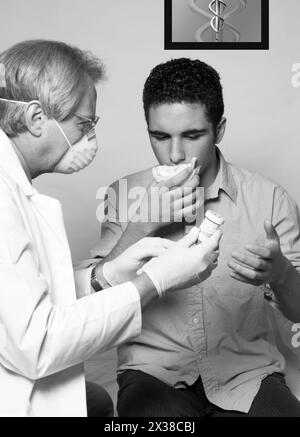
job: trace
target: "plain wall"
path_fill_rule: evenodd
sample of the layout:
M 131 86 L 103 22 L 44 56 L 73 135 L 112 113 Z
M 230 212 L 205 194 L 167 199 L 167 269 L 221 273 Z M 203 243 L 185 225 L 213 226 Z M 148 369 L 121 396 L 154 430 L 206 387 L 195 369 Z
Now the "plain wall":
M 99 99 L 97 111 L 101 118 L 97 130 L 100 147 L 98 155 L 90 167 L 80 173 L 69 176 L 61 175 L 45 175 L 33 182 L 40 191 L 60 199 L 63 205 L 66 226 L 74 260 L 87 257 L 89 248 L 97 243 L 99 226 L 96 219 L 97 200 L 96 195 L 97 189 L 124 175 L 154 165 L 156 161 L 149 145 L 142 108 L 141 95 L 144 82 L 151 68 L 161 62 L 175 57 L 186 56 L 203 60 L 211 64 L 221 73 L 228 121 L 227 131 L 221 147 L 227 159 L 278 181 L 300 202 L 300 175 L 298 170 L 300 161 L 300 89 L 292 86 L 292 66 L 300 61 L 299 30 L 300 0 L 270 0 L 270 51 L 164 51 L 164 4 L 163 0 L 56 0 L 0 0 L 0 51 L 21 40 L 36 38 L 57 39 L 90 50 L 103 59 L 107 67 L 108 80 L 98 88 Z

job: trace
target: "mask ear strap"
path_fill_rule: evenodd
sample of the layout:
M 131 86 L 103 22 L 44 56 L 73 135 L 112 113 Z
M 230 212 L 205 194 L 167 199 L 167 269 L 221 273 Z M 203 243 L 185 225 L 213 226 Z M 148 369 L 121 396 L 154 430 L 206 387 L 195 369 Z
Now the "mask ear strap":
M 1 98 L 0 96 L 0 100 L 3 101 L 5 101 L 10 103 L 21 104 L 27 104 L 25 105 L 35 101 L 26 102 L 22 101 L 18 101 L 9 99 Z M 59 124 L 56 120 L 54 120 L 59 129 L 64 137 L 69 147 L 72 148 L 72 147 L 69 140 L 68 139 L 65 133 Z
M 72 148 L 72 146 L 65 133 L 59 123 L 55 120 L 54 120 L 57 126 L 61 132 L 65 139 L 69 147 Z

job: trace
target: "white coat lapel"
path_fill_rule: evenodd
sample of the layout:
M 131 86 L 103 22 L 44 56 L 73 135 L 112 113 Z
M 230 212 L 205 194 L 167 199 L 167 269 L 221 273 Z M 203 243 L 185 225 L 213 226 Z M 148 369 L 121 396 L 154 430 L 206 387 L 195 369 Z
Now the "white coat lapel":
M 51 291 L 52 297 L 55 303 L 65 304 L 69 304 L 75 301 L 76 296 L 73 272 L 71 256 L 65 231 L 61 206 L 59 201 L 53 198 L 41 194 L 35 193 L 30 199 L 38 227 L 39 235 L 42 236 L 40 242 L 41 247 L 38 248 L 39 251 L 44 251 L 47 257 L 48 265 L 50 272 L 52 286 Z

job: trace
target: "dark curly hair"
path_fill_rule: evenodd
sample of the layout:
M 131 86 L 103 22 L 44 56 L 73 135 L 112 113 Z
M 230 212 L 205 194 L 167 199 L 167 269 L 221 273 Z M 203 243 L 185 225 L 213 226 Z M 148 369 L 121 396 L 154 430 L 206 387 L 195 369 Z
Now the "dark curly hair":
M 160 64 L 153 68 L 145 83 L 143 91 L 143 102 L 146 121 L 149 122 L 149 110 L 151 106 L 166 103 L 200 103 L 205 105 L 207 118 L 213 125 L 215 130 L 221 119 L 224 112 L 224 105 L 222 91 L 222 87 L 219 74 L 210 66 L 199 60 L 192 60 L 188 58 L 179 58 Z

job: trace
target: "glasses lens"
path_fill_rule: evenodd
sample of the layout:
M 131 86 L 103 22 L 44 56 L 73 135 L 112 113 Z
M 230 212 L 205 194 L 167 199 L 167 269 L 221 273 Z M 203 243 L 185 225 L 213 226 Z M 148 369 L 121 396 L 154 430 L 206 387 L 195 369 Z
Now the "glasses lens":
M 91 121 L 89 121 L 84 124 L 84 129 L 85 133 L 88 133 L 92 128 L 93 130 L 94 125 L 95 124 Z
M 83 124 L 83 130 L 84 134 L 86 134 L 90 132 L 96 125 L 99 120 L 99 116 L 96 115 L 93 119 L 89 119 L 79 114 L 74 113 L 74 115 L 78 117 L 83 120 L 85 120 Z

